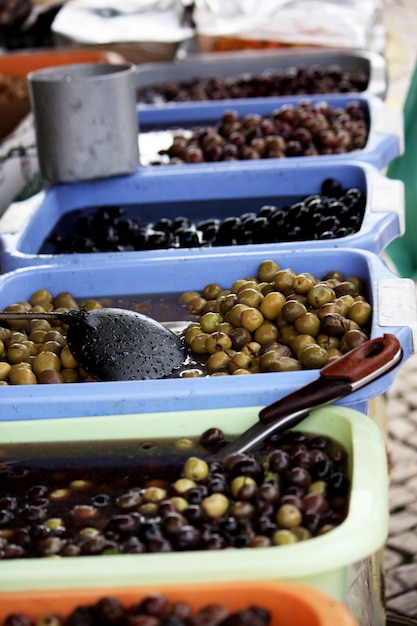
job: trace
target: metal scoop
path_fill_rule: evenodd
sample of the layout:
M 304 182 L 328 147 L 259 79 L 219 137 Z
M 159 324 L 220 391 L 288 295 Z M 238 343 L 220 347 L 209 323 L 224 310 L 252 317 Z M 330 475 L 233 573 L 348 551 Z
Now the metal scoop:
M 319 378 L 262 409 L 259 414 L 260 421 L 215 453 L 214 458 L 219 459 L 224 459 L 229 455 L 248 451 L 274 433 L 286 430 L 296 425 L 306 418 L 311 410 L 342 398 L 372 382 L 391 370 L 400 363 L 403 355 L 402 348 L 397 338 L 391 334 L 384 334 L 383 337 L 372 339 L 353 349 L 337 360 L 321 369 Z
M 67 342 L 74 357 L 85 371 L 97 381 L 111 381 L 153 379 L 162 378 L 169 375 L 183 364 L 186 358 L 185 348 L 180 338 L 173 332 L 155 320 L 137 312 L 114 308 L 104 308 L 90 311 L 72 310 L 65 312 L 0 312 L 0 321 L 35 319 L 58 320 L 68 325 Z

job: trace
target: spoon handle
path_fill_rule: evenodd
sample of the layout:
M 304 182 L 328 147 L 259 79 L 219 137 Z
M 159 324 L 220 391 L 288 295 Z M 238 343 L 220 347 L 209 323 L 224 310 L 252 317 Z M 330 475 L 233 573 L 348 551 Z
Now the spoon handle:
M 31 320 L 35 319 L 52 320 L 58 320 L 68 324 L 80 319 L 84 314 L 84 312 L 79 310 L 70 310 L 65 312 L 47 311 L 40 312 L 30 311 L 0 311 L 0 321 Z

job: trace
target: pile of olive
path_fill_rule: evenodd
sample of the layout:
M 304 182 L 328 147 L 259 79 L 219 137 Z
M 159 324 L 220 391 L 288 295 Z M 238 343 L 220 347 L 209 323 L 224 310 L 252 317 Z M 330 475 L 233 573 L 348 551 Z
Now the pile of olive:
M 369 120 L 361 102 L 357 100 L 347 102 L 345 106 L 335 107 L 324 101 L 303 100 L 295 104 L 284 104 L 265 116 L 255 113 L 250 113 L 241 117 L 237 111 L 231 110 L 224 111 L 219 122 L 213 126 L 196 127 L 189 133 L 181 131 L 174 132 L 172 144 L 166 149 L 160 150 L 161 160 L 155 160 L 154 164 L 168 163 L 175 164 L 247 160 L 341 154 L 363 149 L 367 141 L 369 129 Z
M 189 325 L 185 332 L 185 340 L 194 355 L 204 361 L 206 371 L 212 375 L 246 374 L 264 372 L 278 372 L 320 368 L 369 339 L 368 329 L 373 308 L 366 299 L 364 283 L 357 277 L 344 277 L 340 271 L 330 271 L 320 280 L 309 272 L 297 273 L 290 268 L 282 268 L 273 260 L 265 260 L 259 265 L 256 276 L 236 280 L 230 288 L 224 290 L 219 284 L 209 283 L 201 293 L 193 291 L 184 293 L 182 299 L 190 311 L 199 316 L 199 321 Z M 185 375 L 201 375 L 202 371 L 198 369 Z
M 136 454 L 111 457 L 108 450 L 93 457 L 91 442 L 85 459 L 77 452 L 76 458 L 69 456 L 65 443 L 54 446 L 53 453 L 31 455 L 28 445 L 21 454 L 8 451 L 6 461 L 0 465 L 0 559 L 42 558 L 54 556 L 69 557 L 114 554 L 132 554 L 281 546 L 311 539 L 330 531 L 345 520 L 348 510 L 350 480 L 347 473 L 347 453 L 344 447 L 329 436 L 295 431 L 272 435 L 256 452 L 229 455 L 224 461 L 216 460 L 211 454 L 228 442 L 223 431 L 216 426 L 205 431 L 196 442 L 185 437 L 176 441 L 174 450 L 163 455 L 147 454 L 145 444 L 136 443 Z
M 255 626 L 269 626 L 271 619 L 270 611 L 261 605 L 250 605 L 233 611 L 228 609 L 223 603 L 217 602 L 208 603 L 195 611 L 186 600 L 170 601 L 165 594 L 154 592 L 147 595 L 133 604 L 126 606 L 115 596 L 104 596 L 92 604 L 85 604 L 77 606 L 65 618 L 54 613 L 45 613 L 36 620 L 36 626 L 111 626 L 115 624 L 129 626 L 242 626 L 248 625 Z M 26 613 L 16 612 L 6 617 L 2 626 L 34 626 L 32 621 Z
M 362 224 L 367 198 L 358 188 L 343 188 L 340 182 L 331 177 L 322 181 L 320 194 L 312 194 L 286 206 L 264 205 L 255 212 L 249 212 L 236 216 L 230 216 L 223 219 L 209 218 L 195 222 L 186 217 L 162 218 L 152 223 L 141 223 L 140 219 L 127 216 L 124 208 L 119 206 L 105 206 L 89 212 L 80 209 L 64 216 L 58 223 L 42 244 L 39 253 L 58 254 L 105 252 L 116 252 L 163 249 L 273 243 L 289 241 L 323 240 L 345 237 L 358 231 Z
M 282 269 L 274 260 L 265 260 L 259 266 L 255 277 L 237 279 L 228 290 L 215 283 L 208 284 L 201 293 L 192 291 L 177 295 L 181 301 L 171 319 L 197 319 L 186 326 L 184 338 L 192 357 L 176 376 L 185 377 L 288 371 L 306 369 L 318 369 L 369 339 L 372 306 L 366 299 L 365 288 L 360 278 L 354 276 L 345 278 L 340 270 L 329 272 L 320 280 L 309 272 L 297 273 L 289 268 Z M 74 359 L 67 344 L 65 324 L 37 319 L 14 321 L 0 326 L 0 385 L 74 382 L 93 381 Z M 5 307 L 5 311 L 58 311 L 82 308 L 88 310 L 103 307 L 103 300 L 89 299 L 79 303 L 69 292 L 62 292 L 53 297 L 49 291 L 42 289 L 33 294 L 27 302 L 22 301 Z M 108 306 L 114 305 L 112 299 L 104 299 Z M 181 313 L 181 307 L 187 308 L 187 313 Z M 156 296 L 163 301 L 163 293 Z
M 268 69 L 258 74 L 242 74 L 236 77 L 225 78 L 218 76 L 211 76 L 207 78 L 194 78 L 189 80 L 171 81 L 137 88 L 137 99 L 139 103 L 148 104 L 159 104 L 167 102 L 180 102 L 244 98 L 269 97 L 334 93 L 361 92 L 368 87 L 368 78 L 367 73 L 359 70 L 344 70 L 337 64 L 333 64 L 326 67 L 318 64 L 313 64 L 309 66 L 300 65 L 281 69 Z

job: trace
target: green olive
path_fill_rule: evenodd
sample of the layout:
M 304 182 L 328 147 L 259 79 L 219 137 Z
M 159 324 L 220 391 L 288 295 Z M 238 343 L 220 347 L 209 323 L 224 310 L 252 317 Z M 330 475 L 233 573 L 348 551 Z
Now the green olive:
M 310 345 L 317 345 L 315 339 L 312 335 L 304 334 L 297 334 L 290 343 L 290 347 L 294 355 L 299 359 L 300 355 L 304 348 Z
M 79 307 L 77 303 L 71 293 L 67 292 L 60 292 L 53 300 L 53 302 L 55 309 L 59 308 L 68 309 L 66 310 L 78 309 Z
M 258 307 L 263 299 L 264 297 L 262 293 L 258 290 L 252 287 L 250 288 L 245 288 L 239 291 L 237 295 L 237 302 L 245 304 L 250 307 Z
M 39 347 L 39 352 L 52 352 L 55 354 L 59 355 L 62 349 L 62 345 L 59 343 L 55 341 L 49 340 L 51 341 L 43 342 Z
M 322 333 L 316 337 L 316 341 L 319 346 L 327 350 L 332 349 L 339 349 L 340 345 L 340 338 L 338 337 L 332 336 Z
M 32 332 L 42 330 L 47 332 L 51 330 L 51 325 L 49 321 L 48 320 L 38 319 L 31 319 L 27 324 L 27 331 L 29 336 Z
M 194 315 L 197 315 L 201 313 L 206 303 L 206 300 L 200 296 L 196 296 L 187 302 L 187 310 Z
M 225 321 L 226 321 L 237 327 L 241 326 L 241 316 L 242 312 L 248 308 L 247 305 L 237 303 L 237 304 L 233 306 L 231 310 L 225 315 Z
M 7 350 L 8 349 L 14 344 L 20 344 L 27 340 L 28 338 L 26 334 L 22 332 L 18 331 L 13 331 L 5 338 L 4 342 L 4 346 Z
M 194 480 L 184 477 L 179 479 L 174 482 L 173 486 L 177 494 L 181 495 L 186 493 L 190 489 L 196 486 L 196 482 Z
M 53 370 L 60 371 L 61 367 L 61 360 L 54 352 L 40 352 L 35 358 L 33 365 L 33 370 L 35 375 L 39 375 L 43 370 Z
M 297 331 L 302 334 L 308 334 L 315 337 L 320 333 L 321 323 L 319 317 L 315 313 L 307 312 L 306 314 L 300 317 L 295 320 L 294 325 Z
M 280 315 L 281 319 L 289 324 L 294 324 L 295 320 L 302 316 L 306 315 L 307 311 L 306 307 L 301 303 L 296 300 L 288 300 L 283 306 L 281 310 Z
M 270 349 L 260 356 L 259 365 L 261 371 L 279 371 L 279 369 L 276 370 L 276 365 L 283 356 L 289 356 L 288 350 L 288 346 L 280 346 L 283 350 L 273 349 L 275 348 Z M 287 352 L 282 352 L 284 350 Z
M 253 336 L 255 341 L 263 346 L 268 346 L 274 343 L 278 340 L 279 332 L 277 326 L 271 322 L 265 320 L 255 331 Z
M 236 352 L 231 359 L 229 365 L 229 371 L 233 373 L 237 369 L 242 368 L 250 371 L 252 367 L 256 364 L 256 359 L 247 354 L 245 354 L 242 352 Z
M 276 290 L 281 292 L 285 295 L 287 295 L 293 291 L 293 282 L 296 275 L 294 271 L 290 269 L 282 269 L 277 272 L 274 276 L 272 281 Z
M 206 368 L 209 373 L 212 374 L 216 372 L 224 371 L 228 369 L 231 359 L 231 358 L 225 351 L 221 350 L 210 355 L 210 356 L 207 360 L 206 364 Z
M 207 333 L 211 333 L 216 330 L 218 325 L 223 321 L 223 317 L 219 313 L 211 312 L 206 312 L 200 319 L 200 325 L 203 332 Z
M 78 367 L 78 363 L 77 362 L 73 356 L 68 345 L 67 345 L 62 348 L 60 355 L 61 363 L 62 363 L 62 367 L 66 369 L 74 369 Z
M 236 499 L 241 499 L 240 493 L 243 488 L 249 485 L 256 488 L 257 484 L 253 478 L 249 476 L 241 475 L 243 476 L 238 476 L 232 480 L 230 487 L 232 495 Z
M 210 334 L 206 341 L 206 351 L 210 354 L 214 354 L 215 352 L 229 350 L 232 346 L 232 341 L 229 335 L 218 331 Z
M 297 543 L 298 539 L 294 532 L 287 529 L 282 529 L 275 531 L 272 537 L 272 543 L 277 546 L 292 544 Z
M 236 368 L 232 373 L 232 375 L 249 375 L 253 373 L 254 373 L 254 371 L 250 371 L 244 368 L 239 367 L 241 368 Z
M 297 359 L 287 356 L 282 356 L 269 371 L 282 372 L 298 371 L 302 369 L 300 363 Z
M 35 291 L 32 295 L 30 299 L 30 304 L 33 306 L 39 305 L 43 305 L 45 303 L 52 303 L 52 296 L 50 292 L 48 290 L 44 289 L 40 289 L 40 290 Z
M 76 369 L 67 368 L 63 368 L 60 373 L 63 379 L 63 382 L 74 383 L 72 382 L 77 382 L 81 379 L 80 378 Z
M 280 269 L 279 265 L 274 261 L 269 259 L 264 261 L 258 266 L 257 275 L 259 280 L 263 282 L 264 281 L 268 282 L 272 281 L 275 275 Z
M 259 308 L 265 319 L 269 320 L 273 320 L 277 318 L 286 302 L 286 298 L 282 293 L 275 291 L 271 291 L 264 296 L 263 300 L 259 303 Z
M 201 332 L 200 333 L 193 337 L 193 338 L 191 342 L 190 347 L 192 351 L 193 352 L 197 354 L 204 354 L 206 351 L 206 342 L 209 336 L 210 336 L 209 333 L 205 333 Z
M 293 281 L 293 288 L 296 293 L 302 294 L 306 294 L 318 281 L 312 274 L 306 273 L 301 273 L 296 276 Z
M 292 341 L 298 336 L 298 332 L 297 331 L 293 325 L 288 324 L 281 329 L 279 335 L 279 341 L 283 344 L 289 346 L 290 346 Z
M 302 519 L 302 514 L 300 510 L 295 506 L 291 504 L 282 504 L 279 508 L 276 514 L 276 521 L 278 525 L 282 528 L 287 529 L 292 529 L 301 525 Z
M 22 367 L 20 363 L 12 366 L 9 372 L 9 380 L 11 384 L 16 385 L 37 384 L 37 380 L 34 373 L 30 367 Z
M 372 313 L 372 309 L 371 305 L 367 302 L 363 301 L 355 301 L 350 308 L 346 316 L 351 320 L 357 323 L 360 327 L 364 327 L 370 319 Z
M 309 305 L 313 307 L 318 309 L 325 304 L 334 301 L 336 297 L 335 292 L 332 288 L 325 284 L 321 283 L 318 283 L 310 289 L 307 293 L 307 300 Z
M 320 369 L 326 365 L 329 359 L 329 356 L 327 351 L 316 344 L 311 344 L 304 347 L 297 355 L 299 360 L 303 367 L 310 369 Z
M 162 501 L 166 499 L 167 495 L 167 491 L 160 487 L 154 486 L 150 486 L 145 489 L 143 493 L 143 498 L 145 502 L 157 503 Z
M 7 351 L 7 358 L 8 362 L 12 364 L 16 364 L 27 360 L 30 355 L 30 351 L 27 345 L 20 343 L 13 343 Z
M 182 293 L 180 297 L 180 302 L 187 304 L 192 300 L 197 297 L 200 297 L 200 294 L 196 291 L 189 291 Z
M 204 287 L 202 294 L 205 299 L 210 300 L 216 299 L 223 290 L 221 286 L 215 283 L 210 283 Z
M 4 362 L 0 362 L 0 381 L 5 381 L 8 379 L 10 372 L 12 366 L 8 363 Z
M 247 330 L 252 333 L 258 329 L 262 324 L 264 320 L 262 313 L 257 309 L 253 307 L 249 307 L 241 313 L 240 320 L 241 326 Z
M 227 497 L 222 493 L 218 493 L 216 492 L 205 498 L 204 497 L 201 503 L 201 506 L 206 515 L 213 518 L 219 518 L 226 514 L 228 510 L 229 506 L 229 501 Z

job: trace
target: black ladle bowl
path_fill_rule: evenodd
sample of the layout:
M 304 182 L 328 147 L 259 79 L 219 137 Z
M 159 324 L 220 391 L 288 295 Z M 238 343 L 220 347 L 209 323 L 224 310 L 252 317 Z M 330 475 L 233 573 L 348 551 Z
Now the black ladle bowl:
M 43 319 L 50 320 L 55 319 L 68 325 L 67 342 L 72 354 L 82 368 L 97 381 L 111 381 L 157 379 L 169 376 L 186 362 L 186 350 L 180 337 L 152 318 L 133 311 L 115 308 L 103 308 L 89 311 L 79 310 L 70 310 L 66 312 L 0 312 L 0 321 Z

